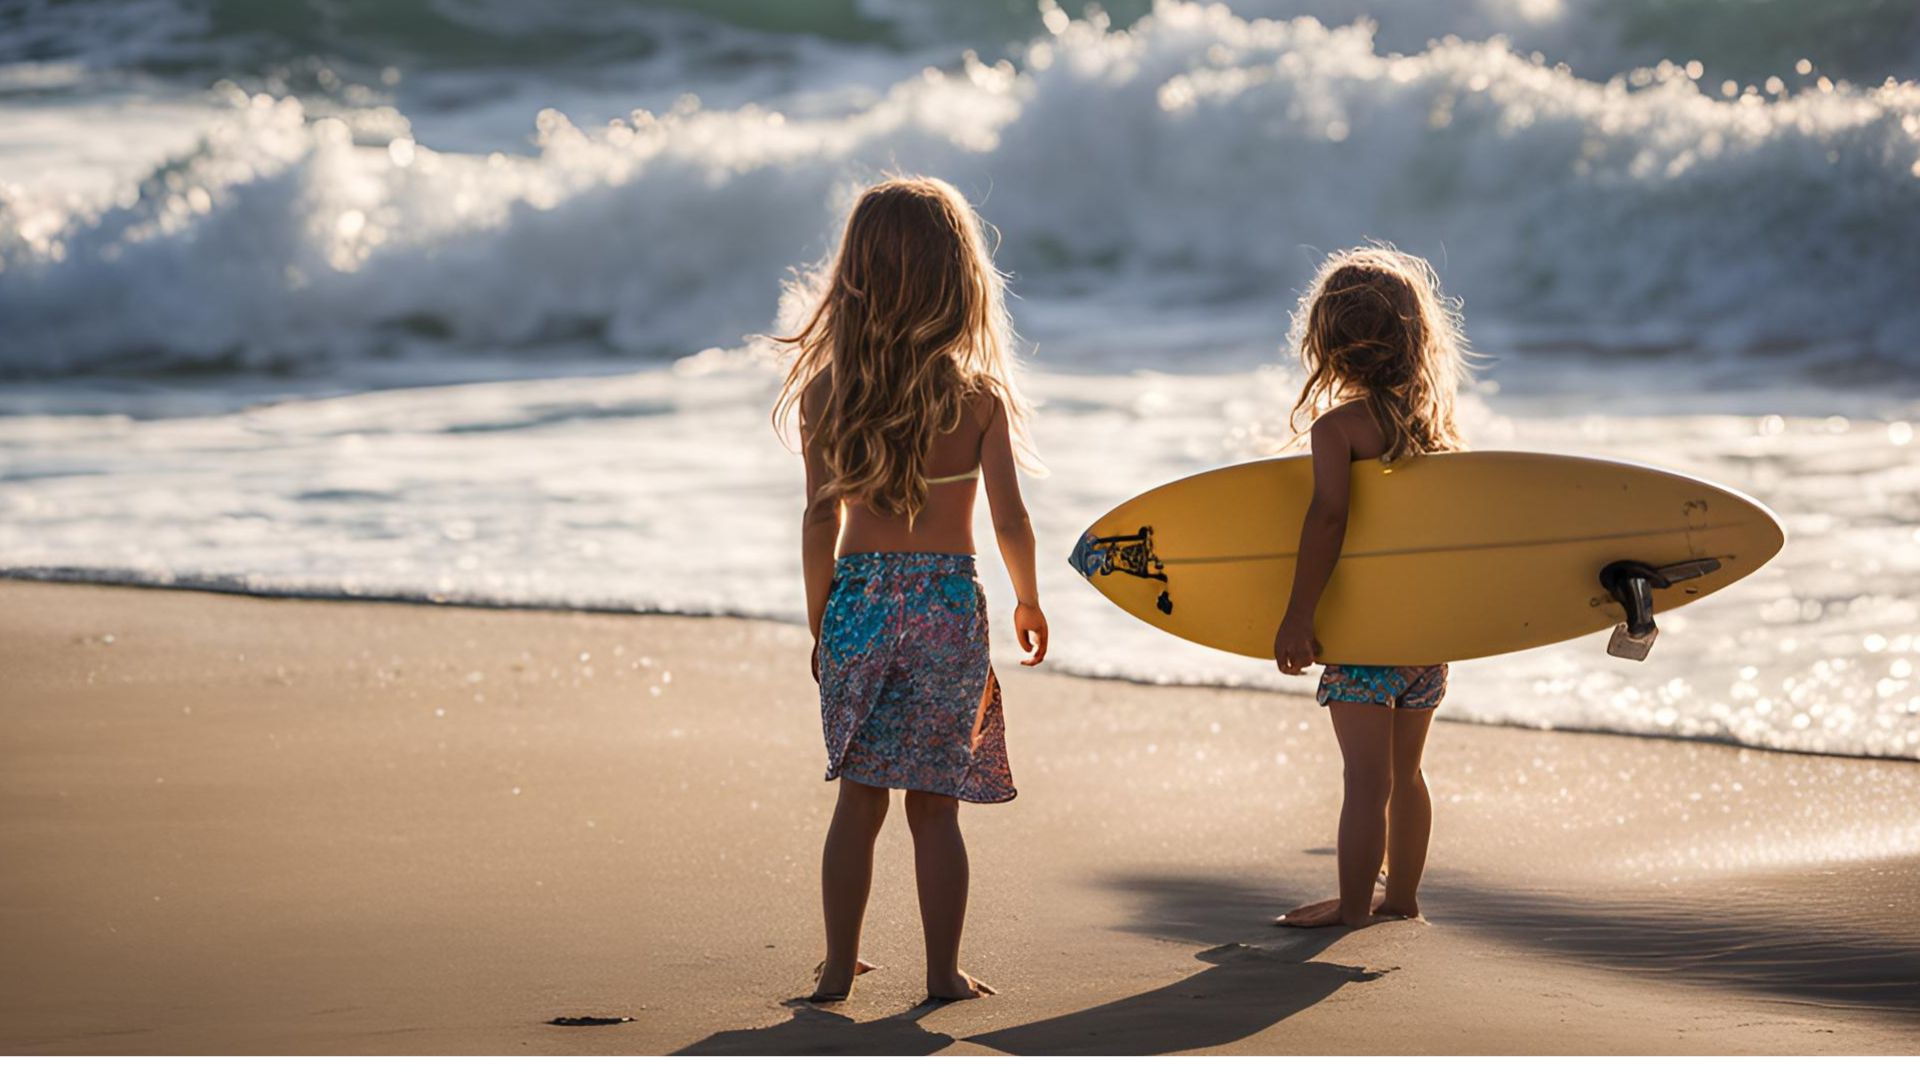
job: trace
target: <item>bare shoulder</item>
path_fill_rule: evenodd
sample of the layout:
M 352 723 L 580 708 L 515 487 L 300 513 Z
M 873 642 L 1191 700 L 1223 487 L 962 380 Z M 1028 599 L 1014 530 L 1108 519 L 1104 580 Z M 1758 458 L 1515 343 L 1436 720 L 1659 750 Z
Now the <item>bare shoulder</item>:
M 983 387 L 969 391 L 964 399 L 964 410 L 966 415 L 980 431 L 984 432 L 991 427 L 1002 407 L 1002 403 L 998 394 L 988 388 Z
M 1330 437 L 1346 445 L 1355 458 L 1375 456 L 1385 442 L 1377 422 L 1364 400 L 1354 400 L 1342 404 L 1328 411 L 1315 420 L 1311 430 L 1313 439 L 1317 441 Z
M 1351 401 L 1336 406 L 1314 419 L 1310 431 L 1312 438 L 1322 439 L 1332 436 L 1348 442 L 1354 441 L 1357 435 L 1361 435 L 1372 422 L 1363 401 Z
M 1316 428 L 1324 424 L 1341 428 L 1349 431 L 1354 430 L 1355 424 L 1371 424 L 1371 415 L 1364 401 L 1357 399 L 1345 402 L 1329 410 L 1316 419 L 1314 424 Z

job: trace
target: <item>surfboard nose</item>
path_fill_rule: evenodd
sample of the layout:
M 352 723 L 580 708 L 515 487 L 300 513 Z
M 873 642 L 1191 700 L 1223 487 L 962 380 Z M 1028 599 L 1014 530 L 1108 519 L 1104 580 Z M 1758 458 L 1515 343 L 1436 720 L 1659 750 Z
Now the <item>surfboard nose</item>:
M 1095 543 L 1095 535 L 1089 531 L 1079 538 L 1069 556 L 1069 563 L 1084 578 L 1090 578 L 1104 568 L 1106 557 L 1106 551 Z

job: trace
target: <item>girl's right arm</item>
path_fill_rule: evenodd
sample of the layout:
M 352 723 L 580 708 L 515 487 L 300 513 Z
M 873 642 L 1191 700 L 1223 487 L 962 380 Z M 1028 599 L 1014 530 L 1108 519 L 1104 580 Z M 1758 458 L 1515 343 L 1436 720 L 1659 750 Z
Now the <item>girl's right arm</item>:
M 811 386 L 803 393 L 800 404 L 800 428 L 804 454 L 807 498 L 802 525 L 802 559 L 809 624 L 814 640 L 812 667 L 814 678 L 819 679 L 819 641 L 834 570 L 834 557 L 840 528 L 839 499 L 823 495 L 829 472 L 823 451 L 811 439 L 811 419 L 818 415 L 824 396 L 824 385 L 819 393 Z
M 1353 440 L 1342 415 L 1332 412 L 1316 421 L 1310 431 L 1314 490 L 1301 527 L 1292 589 L 1285 615 L 1275 634 L 1274 653 L 1278 668 L 1286 674 L 1300 674 L 1318 658 L 1319 646 L 1314 634 L 1314 614 L 1340 555 L 1348 519 Z
M 1014 618 L 1016 636 L 1022 650 L 1033 654 L 1020 662 L 1025 666 L 1041 664 L 1047 652 L 1049 629 L 1039 604 L 1035 554 L 1035 539 L 1021 492 L 1006 406 L 996 398 L 981 446 L 981 467 L 997 541 L 1014 587 L 1017 603 Z

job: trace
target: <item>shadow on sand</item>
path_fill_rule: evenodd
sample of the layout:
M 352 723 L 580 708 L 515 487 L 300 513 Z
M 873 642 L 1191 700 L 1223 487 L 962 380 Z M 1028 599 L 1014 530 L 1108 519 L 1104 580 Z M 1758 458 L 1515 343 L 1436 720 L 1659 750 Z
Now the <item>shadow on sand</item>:
M 1269 927 L 1276 905 L 1274 890 L 1226 880 L 1197 878 L 1117 878 L 1111 885 L 1139 898 L 1142 906 L 1125 929 L 1155 937 L 1201 942 L 1226 940 L 1195 955 L 1212 966 L 1176 983 L 1070 1014 L 975 1036 L 967 1040 L 1007 1053 L 1027 1055 L 1068 1054 L 1141 1055 L 1196 1050 L 1228 1044 L 1253 1035 L 1321 1001 L 1349 983 L 1373 980 L 1384 973 L 1311 960 L 1341 935 L 1341 931 L 1290 931 Z
M 927 1002 L 897 1014 L 863 1022 L 827 1010 L 807 1005 L 794 1005 L 792 1018 L 771 1027 L 718 1032 L 675 1052 L 676 1056 L 719 1055 L 727 1056 L 822 1055 L 923 1056 L 938 1052 L 955 1041 L 952 1037 L 923 1029 L 918 1021 L 941 1006 Z
M 1198 943 L 1221 942 L 1195 954 L 1210 967 L 1169 985 L 1069 1014 L 974 1036 L 966 1040 L 1010 1054 L 1158 1054 L 1215 1047 L 1247 1038 L 1327 998 L 1343 985 L 1377 978 L 1383 973 L 1311 960 L 1341 935 L 1342 931 L 1287 931 L 1269 925 L 1277 907 L 1275 890 L 1222 879 L 1179 877 L 1116 878 L 1106 884 L 1139 900 L 1137 911 L 1123 929 L 1151 937 Z M 681 1055 L 862 1055 L 917 1056 L 937 1053 L 956 1040 L 922 1028 L 919 1021 L 941 1006 L 925 1003 L 889 1017 L 863 1022 L 826 1010 L 795 1003 L 792 1018 L 771 1027 L 718 1032 L 676 1052 Z
M 1714 895 L 1614 894 L 1601 899 L 1480 888 L 1457 881 L 1433 890 L 1435 917 L 1473 932 L 1530 948 L 1660 980 L 1716 985 L 1761 998 L 1883 1010 L 1920 1022 L 1920 936 L 1907 925 L 1848 925 L 1847 916 L 1870 908 L 1869 898 L 1838 894 L 1818 910 L 1784 911 L 1772 888 L 1724 881 Z M 1911 860 L 1903 868 L 1912 879 L 1920 880 L 1920 871 Z

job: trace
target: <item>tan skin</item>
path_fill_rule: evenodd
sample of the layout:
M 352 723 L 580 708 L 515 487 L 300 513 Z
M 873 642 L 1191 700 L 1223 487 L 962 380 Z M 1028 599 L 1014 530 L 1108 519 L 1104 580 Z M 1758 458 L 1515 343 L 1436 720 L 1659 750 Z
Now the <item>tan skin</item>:
M 822 453 L 809 445 L 806 454 L 807 507 L 801 536 L 810 629 L 814 635 L 813 672 L 819 678 L 819 642 L 836 556 L 866 552 L 975 553 L 972 524 L 976 483 L 965 481 L 930 486 L 927 503 L 914 522 L 821 494 L 829 473 Z M 1016 591 L 1015 628 L 1025 667 L 1039 664 L 1047 653 L 1048 627 L 1038 601 L 1034 535 L 1021 493 L 1006 411 L 996 400 L 970 400 L 957 430 L 936 436 L 926 465 L 930 477 L 953 476 L 980 466 L 997 541 Z M 916 877 L 927 953 L 927 994 L 932 1000 L 962 1000 L 996 992 L 959 968 L 958 955 L 967 902 L 969 866 L 955 798 L 909 789 L 903 799 L 915 850 Z M 890 792 L 843 778 L 823 854 L 822 872 L 827 951 L 811 1001 L 844 1001 L 856 977 L 873 968 L 858 957 L 862 924 L 871 884 L 874 845 L 889 808 Z M 825 384 L 817 380 L 801 397 L 803 442 L 810 418 L 825 406 Z
M 1378 705 L 1335 702 L 1328 707 L 1344 764 L 1344 790 L 1337 842 L 1339 896 L 1297 908 L 1275 921 L 1288 927 L 1363 926 L 1386 919 L 1418 917 L 1417 890 L 1425 864 L 1431 827 L 1431 801 L 1420 763 L 1434 710 L 1410 710 Z M 1299 675 L 1318 659 L 1319 646 L 1313 632 L 1313 615 L 1340 555 L 1348 519 L 1351 463 L 1382 456 L 1388 441 L 1363 402 L 1347 402 L 1316 420 L 1310 432 L 1315 490 L 1303 522 L 1293 592 L 1273 643 L 1276 664 L 1284 674 Z M 1393 868 L 1380 899 L 1374 894 L 1384 860 Z

